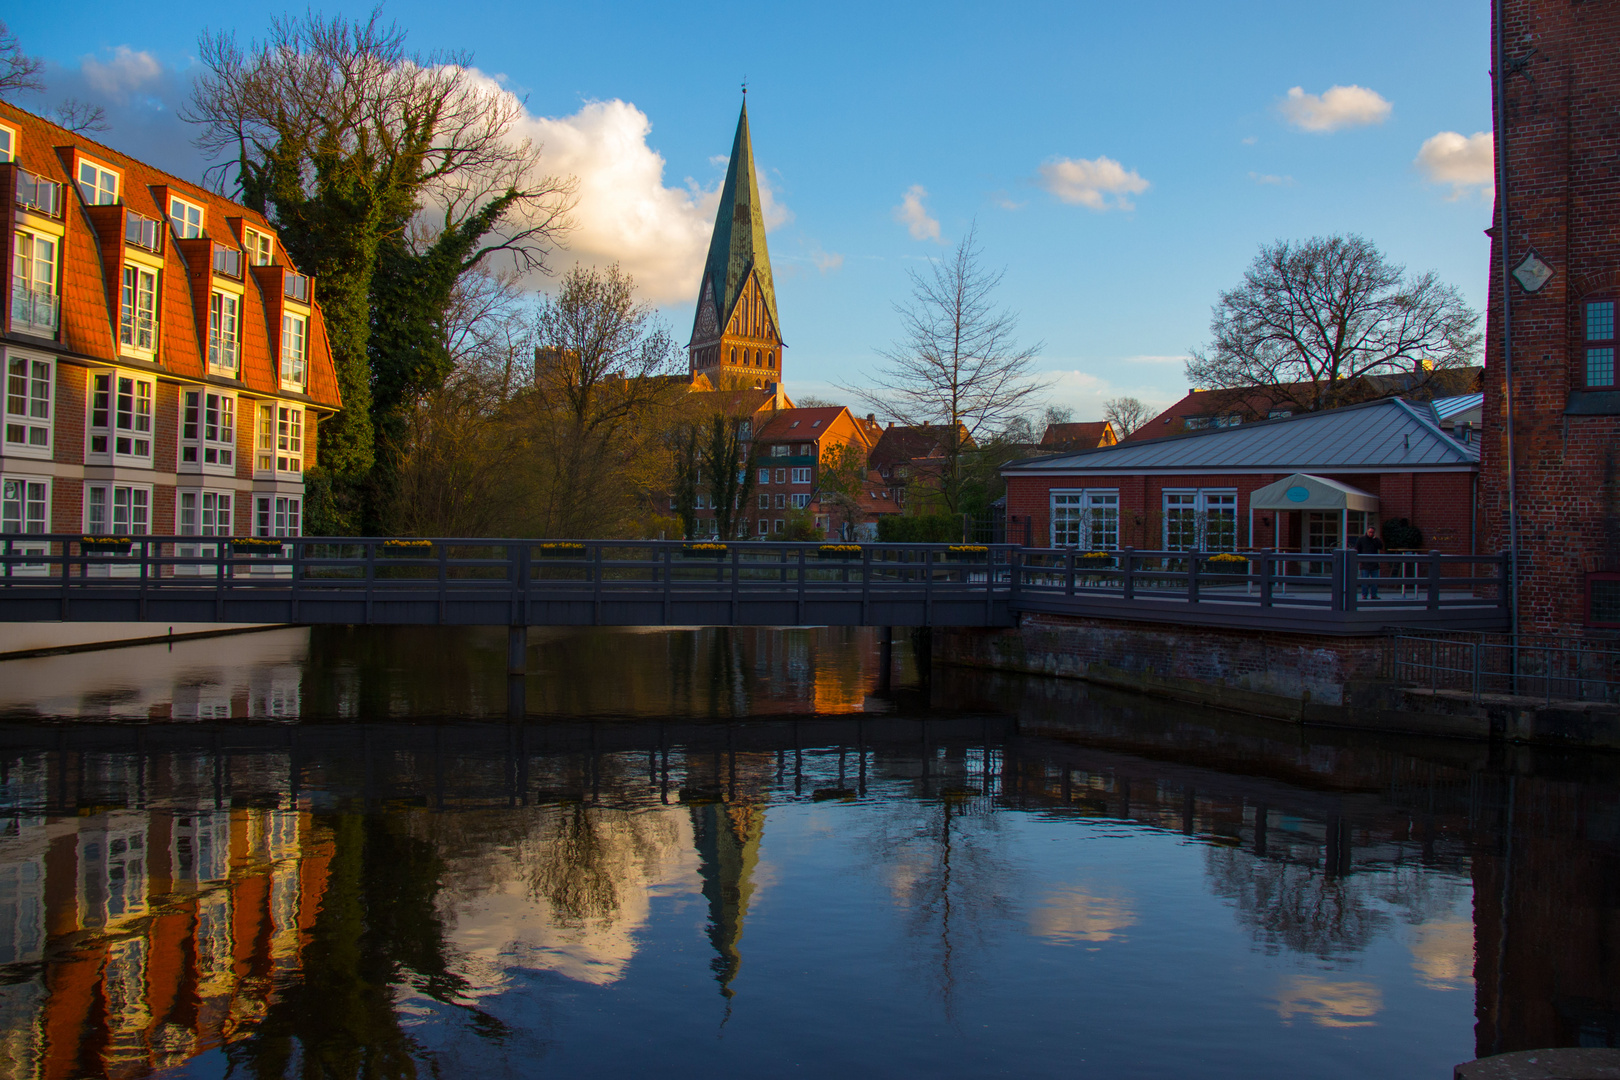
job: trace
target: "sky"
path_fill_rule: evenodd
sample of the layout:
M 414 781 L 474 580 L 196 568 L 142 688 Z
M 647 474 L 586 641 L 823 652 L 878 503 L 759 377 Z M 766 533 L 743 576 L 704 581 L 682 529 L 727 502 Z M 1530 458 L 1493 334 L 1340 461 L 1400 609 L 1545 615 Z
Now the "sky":
M 895 337 L 911 274 L 976 228 L 986 266 L 1006 269 L 997 299 L 1018 314 L 1021 339 L 1039 344 L 1044 401 L 1096 420 L 1106 399 L 1126 394 L 1163 407 L 1186 393 L 1185 357 L 1207 339 L 1211 305 L 1240 279 L 1262 243 L 1338 233 L 1360 233 L 1413 272 L 1432 270 L 1484 311 L 1492 192 L 1488 0 L 1098 4 L 837 3 L 544 5 L 390 0 L 383 14 L 407 30 L 412 48 L 470 53 L 472 66 L 525 101 L 521 133 L 540 143 L 547 168 L 580 179 L 574 230 L 553 265 L 621 263 L 684 342 L 745 80 L 755 155 L 764 187 L 789 394 L 852 401 L 840 388 L 871 383 Z M 262 35 L 278 8 L 168 0 L 160 17 L 130 4 L 27 5 L 4 16 L 26 50 L 47 60 L 45 96 L 15 98 L 26 109 L 74 96 L 107 107 L 107 144 L 197 180 L 206 166 L 178 114 L 196 72 L 199 34 Z M 326 3 L 321 12 L 366 16 L 371 4 Z

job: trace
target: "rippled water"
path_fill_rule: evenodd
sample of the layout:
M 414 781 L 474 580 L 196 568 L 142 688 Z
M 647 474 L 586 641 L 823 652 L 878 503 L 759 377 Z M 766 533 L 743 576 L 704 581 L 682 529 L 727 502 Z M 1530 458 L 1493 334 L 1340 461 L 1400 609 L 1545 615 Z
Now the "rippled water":
M 921 680 L 905 640 L 896 645 L 894 679 L 882 680 L 875 634 L 832 630 L 605 632 L 537 636 L 514 711 L 502 632 L 297 630 L 0 664 L 0 1074 L 8 1076 L 332 1076 L 745 1075 L 1439 1077 L 1478 1052 L 1620 1042 L 1620 791 L 1614 759 L 1293 728 L 1100 692 L 1078 683 L 940 668 Z

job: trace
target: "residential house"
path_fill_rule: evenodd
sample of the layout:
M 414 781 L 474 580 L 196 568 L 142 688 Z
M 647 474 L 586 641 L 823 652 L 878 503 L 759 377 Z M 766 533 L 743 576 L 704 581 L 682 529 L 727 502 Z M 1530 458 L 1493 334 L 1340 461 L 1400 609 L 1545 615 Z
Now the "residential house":
M 852 444 L 868 459 L 883 430 L 872 417 L 857 418 L 844 405 L 807 408 L 792 408 L 773 413 L 754 437 L 753 460 L 756 471 L 753 505 L 748 516 L 753 519 L 753 535 L 764 536 L 784 532 L 788 512 L 809 509 L 817 493 L 823 461 L 839 445 Z M 829 510 L 817 510 L 818 524 L 826 531 L 833 527 Z
M 1319 553 L 1342 547 L 1369 525 L 1405 518 L 1422 531 L 1424 548 L 1465 555 L 1480 550 L 1474 515 L 1479 465 L 1479 445 L 1460 442 L 1443 431 L 1429 404 L 1387 399 L 1343 408 L 1015 462 L 1002 470 L 1008 486 L 1008 538 L 1017 542 L 1086 549 L 1227 550 L 1264 547 Z
M 302 532 L 305 471 L 315 463 L 317 423 L 342 405 L 313 281 L 294 266 L 267 220 L 239 204 L 8 104 L 0 103 L 0 213 L 13 249 L 4 264 L 6 304 L 0 334 L 6 377 L 3 438 L 0 442 L 0 531 L 6 534 L 77 533 L 296 536 Z
M 1047 425 L 1038 449 L 1045 453 L 1062 453 L 1114 445 L 1120 440 L 1110 421 L 1056 423 Z

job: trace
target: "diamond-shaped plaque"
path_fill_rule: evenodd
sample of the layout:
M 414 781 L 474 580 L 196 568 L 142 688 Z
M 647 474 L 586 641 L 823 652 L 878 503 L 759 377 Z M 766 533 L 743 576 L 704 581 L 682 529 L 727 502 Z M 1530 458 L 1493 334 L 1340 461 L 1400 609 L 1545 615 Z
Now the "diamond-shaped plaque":
M 1512 271 L 1513 276 L 1527 292 L 1533 294 L 1539 291 L 1553 275 L 1553 268 L 1542 260 L 1537 253 L 1532 250 L 1522 259 Z

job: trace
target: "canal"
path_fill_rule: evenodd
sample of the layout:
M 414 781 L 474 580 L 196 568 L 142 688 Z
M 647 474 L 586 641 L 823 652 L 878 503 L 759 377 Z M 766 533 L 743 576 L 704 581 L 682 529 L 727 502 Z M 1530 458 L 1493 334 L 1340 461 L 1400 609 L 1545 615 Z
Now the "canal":
M 534 632 L 518 715 L 509 706 L 505 631 L 314 628 L 0 663 L 0 1068 L 5 1077 L 765 1076 L 1439 1077 L 1474 1055 L 1544 1046 L 1620 1044 L 1620 768 L 1615 757 L 1293 727 L 1101 691 L 1076 682 L 919 665 L 909 640 L 897 641 L 888 678 L 875 632 L 835 629 Z

